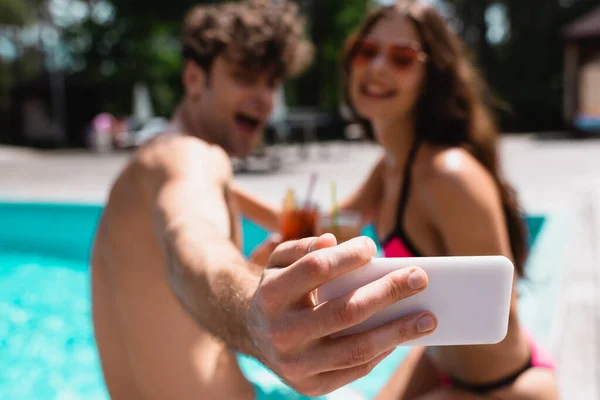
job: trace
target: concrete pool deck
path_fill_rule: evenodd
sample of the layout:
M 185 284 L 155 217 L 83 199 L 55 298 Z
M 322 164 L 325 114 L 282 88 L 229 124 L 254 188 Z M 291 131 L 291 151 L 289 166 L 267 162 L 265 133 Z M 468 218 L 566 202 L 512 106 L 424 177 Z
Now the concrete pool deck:
M 536 272 L 549 277 L 561 272 L 565 278 L 556 280 L 559 285 L 540 314 L 551 314 L 552 325 L 546 327 L 547 336 L 544 340 L 557 358 L 560 367 L 559 374 L 563 399 L 600 399 L 600 310 L 599 290 L 600 286 L 600 251 L 599 245 L 600 223 L 600 141 L 537 140 L 534 136 L 505 137 L 502 143 L 502 163 L 508 177 L 518 190 L 524 207 L 528 213 L 545 215 L 549 217 L 538 242 L 535 259 L 531 260 Z M 36 152 L 31 150 L 0 147 L 0 200 L 64 201 L 68 202 L 103 203 L 112 181 L 129 156 L 124 153 L 99 156 L 79 151 Z M 319 171 L 319 182 L 315 190 L 315 198 L 322 199 L 324 207 L 329 205 L 329 182 L 335 180 L 340 198 L 351 191 L 356 183 L 366 175 L 380 153 L 375 146 L 363 144 L 335 144 L 328 147 L 326 154 L 312 148 L 310 159 L 303 161 L 297 158 L 295 149 L 287 148 L 281 150 L 284 158 L 284 167 L 275 174 L 240 174 L 235 177 L 243 186 L 274 203 L 278 202 L 289 185 L 304 194 L 310 172 Z M 537 316 L 526 316 L 527 321 Z

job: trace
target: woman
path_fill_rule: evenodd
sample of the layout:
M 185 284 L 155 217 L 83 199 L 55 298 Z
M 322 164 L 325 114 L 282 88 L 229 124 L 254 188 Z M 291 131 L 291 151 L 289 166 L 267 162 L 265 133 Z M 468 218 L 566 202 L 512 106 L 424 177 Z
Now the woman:
M 523 276 L 527 247 L 526 234 L 513 193 L 500 177 L 497 158 L 497 130 L 484 99 L 484 85 L 468 60 L 461 42 L 435 8 L 420 2 L 400 1 L 396 5 L 380 8 L 368 16 L 358 31 L 349 41 L 343 57 L 346 101 L 361 120 L 370 127 L 385 153 L 366 181 L 340 208 L 359 212 L 374 224 L 386 257 L 474 255 L 504 255 L 514 260 L 517 276 Z M 414 348 L 382 392 L 380 398 L 409 399 L 557 399 L 558 395 L 553 366 L 519 324 L 517 310 L 517 296 L 514 290 L 507 337 L 497 345 Z M 250 208 L 251 202 L 245 195 L 239 195 L 242 210 Z M 269 223 L 263 211 L 261 221 Z
M 386 257 L 502 254 L 512 259 L 518 276 L 523 276 L 527 245 L 526 233 L 512 192 L 499 176 L 497 156 L 497 129 L 484 100 L 484 85 L 469 62 L 461 42 L 435 8 L 419 2 L 399 2 L 393 6 L 381 8 L 370 15 L 349 42 L 343 58 L 347 100 L 357 115 L 370 125 L 377 141 L 382 145 L 385 154 L 363 186 L 342 207 L 359 211 L 374 222 Z M 553 399 L 558 397 L 553 365 L 541 356 L 540 349 L 518 324 L 517 297 L 514 290 L 508 333 L 502 343 L 485 346 L 452 346 L 413 349 L 410 354 L 381 394 L 380 398 L 423 399 Z

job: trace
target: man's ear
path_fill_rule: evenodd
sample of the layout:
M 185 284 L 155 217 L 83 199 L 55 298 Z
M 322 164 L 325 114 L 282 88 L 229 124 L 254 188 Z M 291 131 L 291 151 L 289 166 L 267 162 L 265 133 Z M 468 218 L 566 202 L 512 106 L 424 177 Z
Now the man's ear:
M 206 71 L 205 71 L 194 62 L 186 59 L 182 76 L 182 83 L 185 90 L 186 94 L 193 97 L 197 97 L 201 95 L 202 91 L 206 84 L 207 75 Z

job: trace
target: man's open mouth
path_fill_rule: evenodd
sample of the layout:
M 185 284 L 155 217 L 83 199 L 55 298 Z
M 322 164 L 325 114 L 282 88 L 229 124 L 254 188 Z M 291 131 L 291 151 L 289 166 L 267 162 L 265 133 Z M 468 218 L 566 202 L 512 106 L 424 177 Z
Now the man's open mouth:
M 235 116 L 236 123 L 244 130 L 252 132 L 258 128 L 261 123 L 260 119 L 241 113 L 237 113 Z

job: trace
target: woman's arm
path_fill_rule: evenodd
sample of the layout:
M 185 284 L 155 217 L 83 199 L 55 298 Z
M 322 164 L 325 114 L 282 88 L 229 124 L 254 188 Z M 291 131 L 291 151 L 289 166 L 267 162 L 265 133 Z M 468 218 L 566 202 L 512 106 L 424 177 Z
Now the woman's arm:
M 236 183 L 231 183 L 231 192 L 242 214 L 254 222 L 260 225 L 264 228 L 270 231 L 280 231 L 280 210 L 274 207 L 267 202 L 251 194 L 244 190 Z
M 366 181 L 347 198 L 340 202 L 339 209 L 356 211 L 360 213 L 363 220 L 367 222 L 371 219 L 374 211 L 378 205 L 378 201 L 381 196 L 383 185 L 382 174 L 383 164 L 383 160 L 380 160 L 373 169 Z M 254 222 L 271 231 L 279 231 L 280 227 L 280 216 L 281 210 L 271 205 L 267 202 L 249 193 L 241 188 L 239 184 L 233 183 L 231 186 L 231 191 L 238 206 L 242 214 Z

